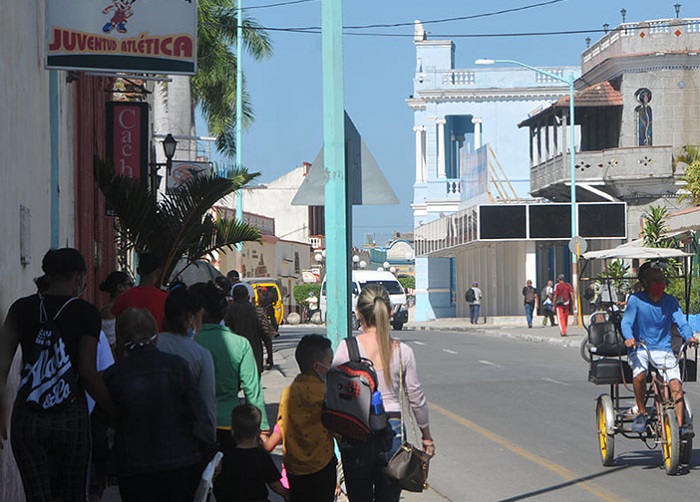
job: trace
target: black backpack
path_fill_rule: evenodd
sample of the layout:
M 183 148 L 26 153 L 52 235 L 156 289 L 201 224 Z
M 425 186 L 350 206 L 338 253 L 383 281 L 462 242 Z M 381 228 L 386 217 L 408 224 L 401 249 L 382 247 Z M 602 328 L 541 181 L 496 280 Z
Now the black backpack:
M 64 303 L 53 318 L 49 318 L 46 313 L 43 296 L 39 295 L 39 326 L 34 343 L 37 347 L 31 361 L 24 357 L 24 364 L 20 374 L 21 378 L 17 395 L 20 402 L 33 409 L 41 411 L 57 411 L 63 408 L 68 403 L 75 402 L 81 391 L 78 385 L 77 373 L 66 350 L 66 346 L 56 322 L 58 317 L 66 306 L 76 298 L 71 298 Z
M 372 395 L 378 388 L 377 374 L 371 361 L 360 356 L 357 339 L 349 336 L 346 340 L 350 361 L 330 369 L 327 374 L 321 421 L 328 430 L 339 433 L 345 438 L 364 442 L 369 440 L 373 430 L 383 428 L 370 421 Z
M 468 302 L 473 302 L 476 300 L 476 296 L 475 292 L 473 288 L 469 288 L 465 293 L 465 300 Z

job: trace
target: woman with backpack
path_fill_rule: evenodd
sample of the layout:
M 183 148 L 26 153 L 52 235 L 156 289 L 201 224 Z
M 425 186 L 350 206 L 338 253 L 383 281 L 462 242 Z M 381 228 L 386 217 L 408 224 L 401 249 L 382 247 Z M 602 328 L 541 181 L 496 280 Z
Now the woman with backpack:
M 398 502 L 401 490 L 397 484 L 385 475 L 384 470 L 389 460 L 398 449 L 401 442 L 401 374 L 404 378 L 405 392 L 411 409 L 422 435 L 422 448 L 431 458 L 436 452 L 429 426 L 427 401 L 421 384 L 418 378 L 414 353 L 409 346 L 391 338 L 390 313 L 390 298 L 385 288 L 377 285 L 368 285 L 362 289 L 357 301 L 357 315 L 363 329 L 357 339 L 360 356 L 371 361 L 378 374 L 378 388 L 382 395 L 384 408 L 388 418 L 388 424 L 383 434 L 374 434 L 368 442 L 352 441 L 344 437 L 340 447 L 348 496 L 351 502 L 379 501 L 386 502 Z M 350 360 L 347 342 L 343 340 L 338 346 L 333 363 L 334 368 Z
M 113 417 L 114 406 L 96 367 L 96 358 L 101 322 L 100 312 L 93 305 L 79 298 L 85 287 L 86 261 L 78 250 L 72 248 L 50 249 L 43 258 L 42 266 L 45 276 L 36 281 L 40 292 L 15 301 L 10 308 L 0 335 L 0 448 L 5 437 L 10 404 L 5 399 L 8 373 L 18 346 L 22 348 L 20 383 L 12 415 L 11 440 L 13 452 L 21 475 L 27 501 L 61 500 L 65 502 L 85 502 L 91 445 L 88 409 L 84 390 L 88 391 L 100 407 Z

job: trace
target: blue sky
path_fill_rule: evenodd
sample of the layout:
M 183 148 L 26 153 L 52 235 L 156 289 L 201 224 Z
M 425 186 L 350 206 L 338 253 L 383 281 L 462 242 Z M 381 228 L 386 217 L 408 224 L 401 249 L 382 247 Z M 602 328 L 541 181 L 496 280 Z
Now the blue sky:
M 612 28 L 621 22 L 620 9 L 627 8 L 627 22 L 675 17 L 673 0 L 641 0 L 614 2 L 607 0 L 492 0 L 488 2 L 469 0 L 344 0 L 344 26 L 376 24 L 411 23 L 404 27 L 352 30 L 353 33 L 396 34 L 402 37 L 344 35 L 345 107 L 400 200 L 400 205 L 356 207 L 353 216 L 353 244 L 362 244 L 367 233 L 374 233 L 379 243 L 394 231 L 412 231 L 412 210 L 415 152 L 412 113 L 404 101 L 413 93 L 412 79 L 415 67 L 415 50 L 412 39 L 414 19 L 426 21 L 483 14 L 547 3 L 538 7 L 474 19 L 425 25 L 429 39 L 453 39 L 456 46 L 456 68 L 470 68 L 477 58 L 515 59 L 533 65 L 579 65 L 587 35 L 595 42 L 603 33 L 595 33 L 607 22 Z M 304 162 L 312 162 L 322 145 L 321 35 L 270 31 L 274 54 L 269 60 L 258 62 L 244 56 L 243 64 L 256 121 L 243 133 L 243 164 L 251 170 L 262 172 L 261 182 L 271 181 Z M 265 27 L 278 28 L 321 26 L 321 2 L 317 0 L 277 7 L 256 8 L 285 0 L 243 0 L 243 7 Z M 547 36 L 468 38 L 458 38 L 453 35 L 560 32 L 591 31 L 587 33 Z M 686 1 L 681 10 L 681 17 L 700 17 L 700 5 Z M 205 134 L 199 122 L 198 134 Z

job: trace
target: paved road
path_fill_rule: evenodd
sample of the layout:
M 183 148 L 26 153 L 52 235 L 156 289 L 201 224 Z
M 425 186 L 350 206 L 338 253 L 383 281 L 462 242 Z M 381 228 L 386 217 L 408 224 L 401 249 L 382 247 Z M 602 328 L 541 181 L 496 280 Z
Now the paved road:
M 474 501 L 592 501 L 661 500 L 672 496 L 677 500 L 697 500 L 700 489 L 700 454 L 694 452 L 692 465 L 678 476 L 668 477 L 660 467 L 662 459 L 658 450 L 650 450 L 640 441 L 616 437 L 616 465 L 602 468 L 598 459 L 594 399 L 608 388 L 587 383 L 587 365 L 580 359 L 578 347 L 582 332 L 573 330 L 573 335 L 563 340 L 553 328 L 528 330 L 517 327 L 491 327 L 476 329 L 453 326 L 444 331 L 437 325 L 431 329 L 413 329 L 397 334 L 415 350 L 421 379 L 426 389 L 431 408 L 431 425 L 439 453 L 431 464 L 430 490 L 422 494 L 403 494 L 405 502 Z M 279 394 L 297 372 L 293 352 L 300 335 L 311 332 L 324 332 L 320 327 L 283 327 L 283 334 L 275 343 L 277 368 L 262 375 L 270 417 L 274 418 Z M 690 383 L 685 386 L 691 402 L 700 404 L 698 384 Z

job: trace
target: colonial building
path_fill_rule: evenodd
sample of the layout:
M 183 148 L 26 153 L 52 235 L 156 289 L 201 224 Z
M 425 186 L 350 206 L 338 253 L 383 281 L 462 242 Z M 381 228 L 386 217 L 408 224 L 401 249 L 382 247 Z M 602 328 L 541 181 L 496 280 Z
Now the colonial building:
M 495 201 L 513 201 L 527 193 L 526 189 L 513 189 L 506 179 L 529 179 L 528 155 L 530 140 L 528 132 L 518 128 L 518 122 L 532 110 L 546 106 L 568 94 L 569 86 L 534 71 L 515 67 L 455 69 L 455 46 L 451 40 L 429 40 L 421 24 L 417 21 L 414 40 L 417 55 L 413 95 L 406 101 L 414 113 L 414 129 L 416 140 L 415 180 L 413 205 L 414 224 L 416 228 L 477 204 Z M 454 255 L 417 253 L 416 264 L 416 320 L 422 321 L 455 315 L 465 289 L 471 281 L 480 279 L 473 268 L 464 278 L 458 274 Z M 560 76 L 580 73 L 577 67 L 547 67 L 548 71 Z M 489 182 L 498 179 L 503 182 L 495 185 Z M 447 226 L 438 232 L 449 232 Z
M 517 153 L 529 152 L 529 170 L 532 195 L 549 201 L 570 203 L 571 184 L 569 127 L 575 127 L 575 195 L 578 202 L 624 202 L 627 206 L 627 238 L 638 238 L 645 212 L 650 205 L 665 205 L 671 211 L 683 208 L 677 198 L 684 165 L 674 163 L 674 157 L 684 146 L 700 144 L 700 116 L 696 113 L 700 104 L 700 58 L 700 19 L 671 19 L 623 24 L 610 31 L 583 52 L 580 76 L 575 83 L 575 123 L 571 124 L 568 94 L 522 113 L 510 125 L 519 125 L 525 135 Z M 416 248 L 419 262 L 433 263 L 432 256 L 453 260 L 452 278 L 462 284 L 478 279 L 486 293 L 485 310 L 488 316 L 520 314 L 519 287 L 529 278 L 541 284 L 561 271 L 569 276 L 569 253 L 566 240 L 537 243 L 523 240 L 500 243 L 478 241 L 475 230 L 480 223 L 473 210 L 466 208 L 431 223 L 416 222 Z M 431 279 L 418 283 L 418 295 L 427 296 L 433 313 L 438 314 L 433 286 L 435 282 Z M 589 248 L 599 248 L 621 243 L 615 239 L 589 242 Z M 467 304 L 457 302 L 456 315 L 465 315 Z M 422 309 L 430 314 L 430 307 Z

